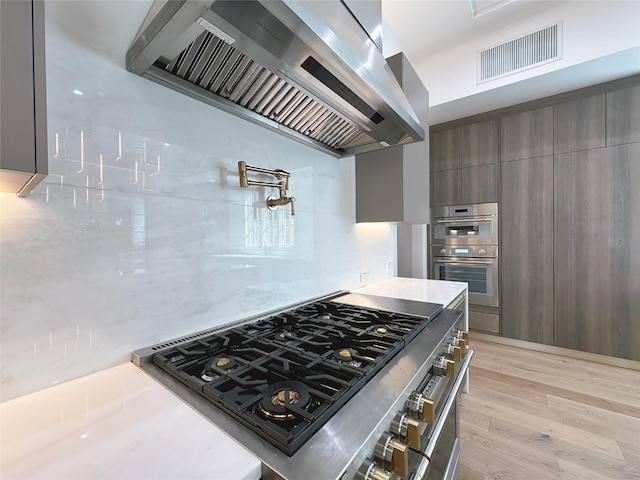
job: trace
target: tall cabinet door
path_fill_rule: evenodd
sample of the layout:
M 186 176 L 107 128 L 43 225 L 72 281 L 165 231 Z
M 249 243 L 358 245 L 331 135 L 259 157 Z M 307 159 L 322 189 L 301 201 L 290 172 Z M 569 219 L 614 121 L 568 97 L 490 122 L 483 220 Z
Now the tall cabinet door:
M 554 159 L 555 174 L 554 185 L 555 204 L 554 209 L 554 262 L 556 345 L 564 347 L 636 360 L 640 360 L 640 256 L 634 252 L 640 244 L 640 144 L 636 143 L 557 155 Z
M 430 171 L 440 171 L 456 169 L 461 167 L 461 128 L 455 128 L 432 133 L 430 136 Z
M 440 206 L 457 205 L 461 203 L 461 169 L 443 171 L 430 173 L 430 202 L 431 206 Z
M 552 344 L 554 339 L 553 296 L 553 242 L 553 156 L 505 162 L 501 164 L 502 199 L 501 206 L 501 257 L 500 261 L 502 290 L 501 300 L 502 312 L 502 332 L 504 336 L 537 343 Z
M 640 85 L 607 93 L 606 100 L 606 126 L 607 146 L 618 145 L 628 143 L 640 142 Z
M 498 120 L 494 119 L 464 126 L 461 130 L 461 135 L 462 149 L 461 153 L 462 167 L 469 167 L 497 163 L 498 155 Z

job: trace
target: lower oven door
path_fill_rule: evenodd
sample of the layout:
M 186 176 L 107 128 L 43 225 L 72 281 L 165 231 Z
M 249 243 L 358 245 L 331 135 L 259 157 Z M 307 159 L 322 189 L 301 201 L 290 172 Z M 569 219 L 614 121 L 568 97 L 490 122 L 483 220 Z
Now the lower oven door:
M 424 432 L 425 437 L 421 442 L 424 447 L 419 455 L 412 456 L 411 459 L 414 464 L 411 469 L 415 472 L 411 480 L 451 480 L 455 478 L 458 467 L 460 455 L 459 430 L 459 405 L 468 368 L 473 352 L 469 350 L 465 358 L 435 423 Z M 416 458 L 419 458 L 419 464 L 415 464 Z
M 434 273 L 434 279 L 460 282 L 464 282 L 468 284 L 468 304 L 492 307 L 498 307 L 498 258 L 484 258 L 480 259 L 463 257 L 435 257 L 432 262 Z

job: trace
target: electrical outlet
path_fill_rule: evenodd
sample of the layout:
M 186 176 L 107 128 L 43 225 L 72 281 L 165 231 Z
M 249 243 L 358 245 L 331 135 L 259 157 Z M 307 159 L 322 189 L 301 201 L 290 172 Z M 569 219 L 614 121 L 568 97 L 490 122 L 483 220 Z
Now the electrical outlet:
M 369 273 L 370 272 L 365 271 L 360 273 L 360 283 L 365 283 L 368 281 Z
M 394 270 L 394 262 L 392 261 L 387 261 L 386 266 L 388 275 L 392 275 L 395 273 Z

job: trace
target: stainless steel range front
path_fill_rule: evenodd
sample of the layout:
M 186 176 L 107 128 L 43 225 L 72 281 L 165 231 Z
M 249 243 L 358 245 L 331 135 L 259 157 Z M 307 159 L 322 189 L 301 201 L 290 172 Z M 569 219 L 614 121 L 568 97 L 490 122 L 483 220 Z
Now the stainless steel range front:
M 464 314 L 435 304 L 348 293 L 336 293 L 231 325 L 163 343 L 134 353 L 132 360 L 259 457 L 263 464 L 263 479 L 370 479 L 403 478 L 407 479 L 454 478 L 459 454 L 457 408 L 462 383 L 472 355 L 466 332 L 460 331 Z

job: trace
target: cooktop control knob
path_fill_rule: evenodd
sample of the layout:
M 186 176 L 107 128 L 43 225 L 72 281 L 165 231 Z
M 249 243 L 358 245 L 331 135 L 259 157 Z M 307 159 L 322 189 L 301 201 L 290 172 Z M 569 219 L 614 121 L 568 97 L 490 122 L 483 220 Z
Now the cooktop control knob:
M 389 433 L 385 433 L 378 441 L 374 450 L 374 455 L 382 464 L 385 469 L 388 469 L 402 477 L 407 477 L 409 473 L 408 460 L 408 446 L 397 440 Z
M 460 362 L 462 358 L 462 350 L 460 346 L 458 346 L 458 342 L 456 341 L 455 344 L 451 343 L 446 344 L 443 352 L 447 357 L 455 362 Z M 451 339 L 456 340 L 458 339 Z
M 411 416 L 429 424 L 433 424 L 435 420 L 435 406 L 433 401 L 420 392 L 413 392 L 408 398 L 406 404 L 406 409 Z
M 453 331 L 455 337 L 461 338 L 467 341 L 468 343 L 469 339 L 469 334 L 467 331 L 459 330 L 461 329 L 457 329 Z
M 445 248 L 441 248 L 440 250 L 440 254 L 444 254 L 443 255 L 447 253 L 447 250 Z
M 439 355 L 435 360 L 433 366 L 434 373 L 438 375 L 450 377 L 455 377 L 455 362 L 449 359 L 444 355 Z
M 403 412 L 399 412 L 393 420 L 390 427 L 391 432 L 405 442 L 410 447 L 414 449 L 420 449 L 421 444 L 420 439 L 420 423 Z
M 363 463 L 356 473 L 354 478 L 358 480 L 393 480 L 395 476 L 393 474 L 386 471 L 381 468 L 372 461 L 368 459 L 365 463 Z
M 484 249 L 479 249 L 478 252 L 479 255 L 486 255 L 486 250 Z
M 466 353 L 468 345 L 469 345 L 469 334 L 467 331 L 459 330 L 459 329 L 452 332 L 454 337 L 458 339 L 461 347 L 464 353 Z

